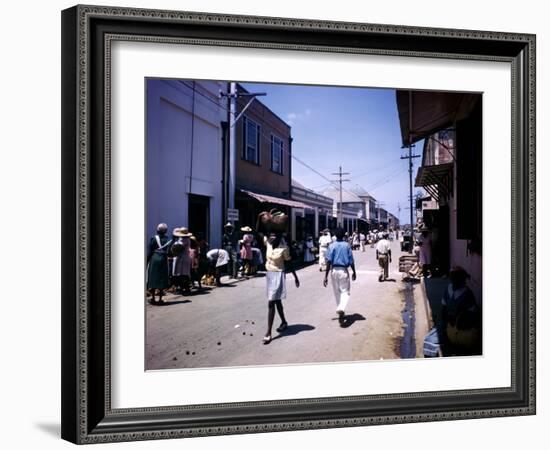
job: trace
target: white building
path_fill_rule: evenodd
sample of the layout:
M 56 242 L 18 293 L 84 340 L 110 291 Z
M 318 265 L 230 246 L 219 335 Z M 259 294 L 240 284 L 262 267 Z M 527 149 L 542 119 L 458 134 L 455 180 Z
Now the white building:
M 172 228 L 186 226 L 193 234 L 202 233 L 213 248 L 221 245 L 222 224 L 223 160 L 224 140 L 223 123 L 227 121 L 226 103 L 219 98 L 219 90 L 227 90 L 226 83 L 210 81 L 147 79 L 146 84 L 147 93 L 146 184 L 146 232 L 148 237 L 154 233 L 158 223 L 165 222 L 171 233 Z

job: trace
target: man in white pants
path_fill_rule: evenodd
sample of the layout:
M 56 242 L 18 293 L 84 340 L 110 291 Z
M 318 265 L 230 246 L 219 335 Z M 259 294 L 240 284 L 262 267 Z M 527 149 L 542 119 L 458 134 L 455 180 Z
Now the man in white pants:
M 326 271 L 326 255 L 329 246 L 332 242 L 332 237 L 331 237 L 329 229 L 324 229 L 319 239 L 319 271 Z
M 348 242 L 344 241 L 344 231 L 341 227 L 336 230 L 336 241 L 330 245 L 326 255 L 326 269 L 323 284 L 325 288 L 328 284 L 328 275 L 330 271 L 334 295 L 337 306 L 336 310 L 340 326 L 345 326 L 345 310 L 350 298 L 350 288 L 351 286 L 349 274 L 349 267 L 352 271 L 352 280 L 356 281 L 356 274 L 352 250 Z

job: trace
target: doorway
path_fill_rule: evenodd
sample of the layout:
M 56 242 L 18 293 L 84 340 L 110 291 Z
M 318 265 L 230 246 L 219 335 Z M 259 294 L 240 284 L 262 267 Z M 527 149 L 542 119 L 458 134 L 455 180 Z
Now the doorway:
M 210 197 L 193 194 L 189 194 L 188 211 L 188 217 L 189 229 L 191 233 L 196 236 L 201 236 L 208 241 L 210 240 L 209 230 L 210 232 Z

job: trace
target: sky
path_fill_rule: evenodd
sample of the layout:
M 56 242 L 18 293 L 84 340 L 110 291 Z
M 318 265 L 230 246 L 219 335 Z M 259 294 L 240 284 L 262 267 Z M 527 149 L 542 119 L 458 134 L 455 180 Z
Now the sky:
M 409 212 L 408 208 L 409 186 L 408 161 L 399 158 L 408 152 L 402 146 L 395 93 L 393 89 L 380 89 L 249 83 L 240 83 L 250 92 L 260 92 L 268 94 L 257 98 L 292 127 L 291 134 L 293 138 L 292 153 L 294 157 L 308 165 L 308 168 L 293 158 L 292 165 L 293 178 L 308 188 L 321 191 L 330 185 L 328 180 L 336 180 L 337 176 L 331 174 L 338 172 L 340 165 L 343 172 L 350 172 L 344 178 L 351 180 L 343 185 L 345 190 L 358 183 L 380 202 L 383 207 L 400 219 L 402 223 L 408 223 Z M 413 172 L 413 195 L 419 190 L 414 187 L 414 179 L 421 158 L 415 158 Z M 416 148 L 417 155 L 421 153 L 422 142 L 418 142 Z

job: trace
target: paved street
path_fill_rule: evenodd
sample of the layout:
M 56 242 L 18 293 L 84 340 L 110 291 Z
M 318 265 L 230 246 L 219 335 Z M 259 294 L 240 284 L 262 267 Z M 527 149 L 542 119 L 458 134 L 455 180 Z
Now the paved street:
M 323 275 L 315 264 L 297 271 L 302 286 L 296 288 L 291 275 L 287 275 L 287 299 L 283 301 L 289 328 L 280 335 L 274 330 L 280 323 L 277 314 L 274 322 L 272 343 L 263 346 L 262 338 L 266 331 L 267 307 L 265 280 L 263 276 L 230 282 L 224 277 L 225 287 L 207 288 L 202 292 L 185 296 L 167 296 L 165 306 L 146 305 L 146 369 L 213 367 L 366 360 L 393 359 L 403 357 L 401 337 L 406 329 L 402 318 L 407 292 L 418 296 L 416 289 L 401 281 L 401 275 L 398 271 L 399 242 L 392 242 L 393 261 L 390 268 L 390 278 L 395 281 L 378 282 L 378 266 L 373 248 L 367 247 L 366 252 L 354 251 L 358 279 L 352 283 L 351 298 L 346 312 L 348 325 L 343 329 L 338 324 L 331 284 L 325 289 L 322 284 Z

